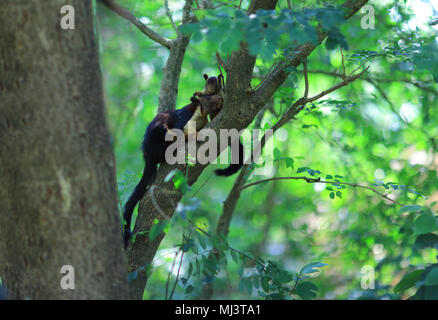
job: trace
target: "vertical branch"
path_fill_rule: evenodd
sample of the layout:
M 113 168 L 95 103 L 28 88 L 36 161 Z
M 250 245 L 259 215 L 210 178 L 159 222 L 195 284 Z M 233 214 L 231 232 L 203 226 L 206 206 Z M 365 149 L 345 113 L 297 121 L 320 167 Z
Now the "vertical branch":
M 176 33 L 179 34 L 180 32 L 176 25 L 170 12 L 168 4 L 168 0 L 165 0 L 164 3 L 165 10 L 171 24 Z
M 303 61 L 303 72 L 305 83 L 305 88 L 303 96 L 304 99 L 306 99 L 308 98 L 309 88 L 308 72 L 307 69 L 307 60 L 306 57 Z
M 186 49 L 190 41 L 190 36 L 192 35 L 180 32 L 176 29 L 178 34 L 176 39 L 172 43 L 167 61 L 163 71 L 163 78 L 160 89 L 159 99 L 158 112 L 162 112 L 168 110 L 174 110 L 178 93 L 178 85 L 183 61 Z M 183 10 L 182 24 L 191 23 L 193 19 L 191 16 L 191 12 L 193 0 L 186 0 Z M 177 26 L 173 23 L 174 29 Z

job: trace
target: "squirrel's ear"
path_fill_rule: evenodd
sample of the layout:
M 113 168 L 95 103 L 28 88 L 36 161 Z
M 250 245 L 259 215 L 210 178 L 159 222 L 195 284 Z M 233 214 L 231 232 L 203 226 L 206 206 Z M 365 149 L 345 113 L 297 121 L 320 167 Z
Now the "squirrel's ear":
M 204 72 L 203 76 L 206 81 L 208 79 L 208 75 L 205 73 Z

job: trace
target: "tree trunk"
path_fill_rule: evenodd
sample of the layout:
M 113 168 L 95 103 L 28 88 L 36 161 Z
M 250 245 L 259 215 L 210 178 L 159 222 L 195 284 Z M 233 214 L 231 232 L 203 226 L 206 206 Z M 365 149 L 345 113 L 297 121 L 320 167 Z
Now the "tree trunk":
M 127 299 L 126 261 L 123 251 L 118 211 L 115 172 L 115 160 L 106 125 L 97 47 L 94 33 L 91 1 L 73 0 L 68 2 L 75 8 L 75 30 L 61 29 L 61 7 L 66 4 L 63 0 L 41 1 L 17 0 L 3 0 L 0 4 L 0 275 L 11 299 Z M 74 289 L 61 289 L 62 277 L 61 269 L 65 264 L 74 267 Z

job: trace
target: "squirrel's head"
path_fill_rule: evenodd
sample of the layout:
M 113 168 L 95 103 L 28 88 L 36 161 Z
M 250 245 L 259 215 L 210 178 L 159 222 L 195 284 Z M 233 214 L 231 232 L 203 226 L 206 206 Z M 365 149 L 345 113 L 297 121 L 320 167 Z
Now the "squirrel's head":
M 206 81 L 205 86 L 205 90 L 206 94 L 210 95 L 214 95 L 219 93 L 221 90 L 222 89 L 221 86 L 219 79 L 219 77 L 212 76 L 210 77 L 205 73 L 204 72 L 203 76 Z

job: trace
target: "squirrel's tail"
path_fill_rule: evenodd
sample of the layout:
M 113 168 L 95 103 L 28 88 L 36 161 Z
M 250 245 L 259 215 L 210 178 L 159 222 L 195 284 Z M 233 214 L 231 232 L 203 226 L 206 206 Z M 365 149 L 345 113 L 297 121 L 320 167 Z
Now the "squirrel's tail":
M 137 204 L 145 194 L 148 188 L 155 178 L 157 170 L 157 166 L 155 165 L 146 163 L 143 173 L 143 175 L 140 181 L 135 188 L 133 192 L 124 206 L 123 217 L 126 222 L 124 229 L 123 237 L 125 248 L 126 248 L 132 235 L 130 228 L 131 224 L 131 220 L 134 209 Z
M 228 176 L 232 175 L 241 169 L 244 163 L 244 149 L 242 144 L 239 139 L 238 159 L 238 163 L 233 164 L 235 163 L 230 164 L 227 168 L 215 170 L 216 175 L 221 176 Z M 234 161 L 235 157 L 235 153 L 232 152 L 232 158 Z

